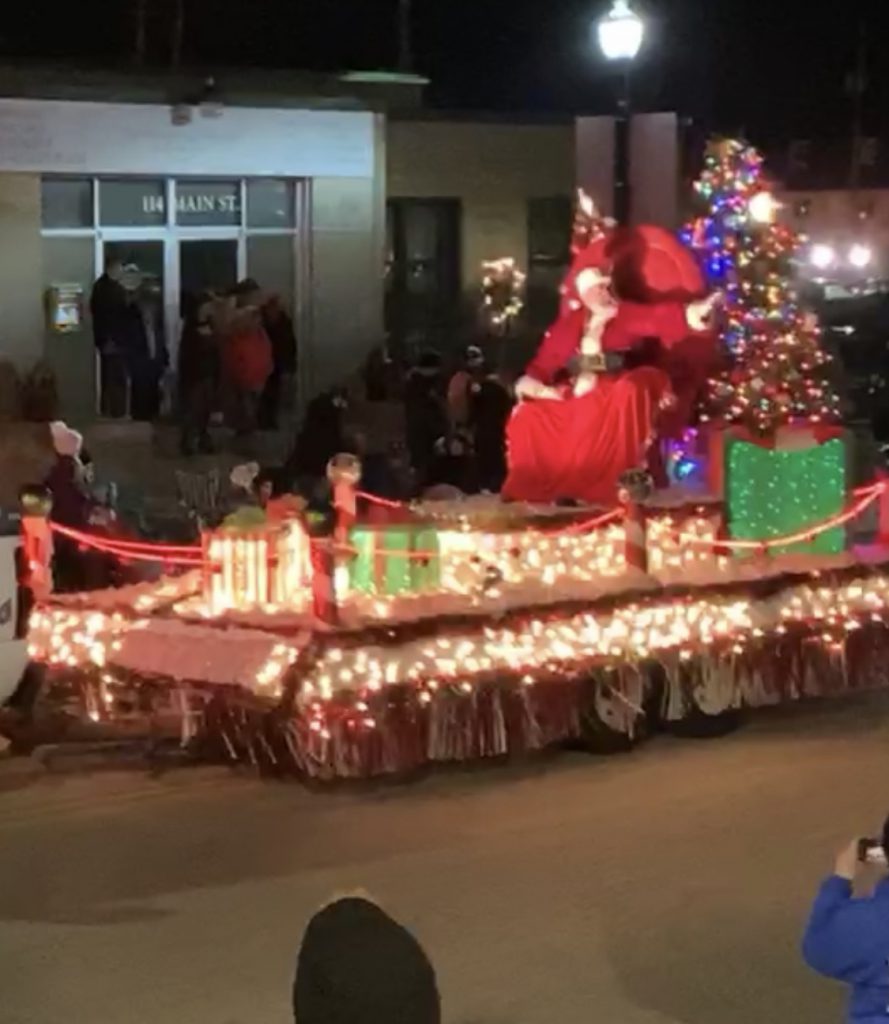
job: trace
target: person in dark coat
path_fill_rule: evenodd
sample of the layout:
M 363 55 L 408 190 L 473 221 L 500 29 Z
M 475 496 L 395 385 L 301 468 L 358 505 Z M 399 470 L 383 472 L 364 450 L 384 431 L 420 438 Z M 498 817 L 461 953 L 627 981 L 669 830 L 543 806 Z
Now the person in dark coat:
M 513 406 L 513 400 L 508 390 L 496 374 L 487 374 L 471 396 L 470 415 L 477 469 L 478 484 L 481 490 L 495 493 L 499 492 L 507 475 L 505 431 Z
M 465 351 L 461 366 L 453 375 L 449 381 L 447 395 L 449 413 L 453 427 L 458 430 L 465 428 L 470 424 L 472 412 L 472 400 L 487 372 L 483 351 L 478 346 L 470 345 Z
M 90 310 L 93 324 L 94 340 L 100 362 L 100 410 L 102 417 L 119 418 L 126 416 L 128 400 L 128 372 L 124 353 L 130 318 L 130 307 L 126 290 L 122 283 L 124 268 L 120 259 L 111 256 L 106 262 L 104 273 L 95 281 L 90 298 Z
M 157 296 L 144 281 L 139 287 L 130 308 L 131 333 L 131 345 L 126 351 L 131 385 L 131 415 L 134 420 L 151 422 L 159 415 L 161 403 L 161 382 L 168 365 L 168 354 L 164 338 L 161 310 Z
M 51 521 L 82 532 L 94 532 L 104 521 L 104 513 L 89 491 L 81 459 L 83 440 L 81 435 L 59 420 L 49 426 L 57 457 L 44 483 L 52 495 Z M 112 579 L 112 566 L 109 558 L 94 551 L 83 551 L 73 539 L 59 536 L 54 539 L 53 570 L 56 588 L 59 592 L 88 590 L 108 585 Z
M 351 450 L 344 423 L 347 404 L 346 397 L 342 389 L 331 389 L 315 397 L 309 404 L 292 452 L 286 463 L 286 473 L 291 480 L 307 478 L 317 479 L 326 477 L 327 464 L 334 455 Z
M 197 449 L 205 453 L 212 453 L 213 447 L 209 432 L 209 425 L 218 390 L 221 364 L 220 346 L 213 320 L 214 295 L 204 294 L 196 297 L 186 305 L 179 351 L 178 375 L 180 392 L 181 448 L 184 455 L 193 455 Z
M 260 399 L 259 412 L 259 425 L 261 430 L 277 430 L 282 399 L 282 385 L 287 378 L 295 375 L 297 367 L 297 343 L 292 321 L 278 295 L 272 295 L 267 298 L 262 307 L 262 318 L 263 326 L 271 344 L 272 354 L 272 371 L 267 380 Z
M 293 1011 L 296 1024 L 441 1024 L 440 997 L 434 968 L 418 940 L 405 928 L 369 899 L 355 896 L 336 900 L 317 913 L 307 927 L 298 956 L 293 992 Z
M 478 480 L 471 436 L 465 432 L 458 431 L 448 436 L 440 438 L 435 447 L 434 456 L 429 466 L 429 470 L 425 484 L 426 489 L 445 487 L 455 488 L 464 494 L 475 494 L 478 490 Z
M 449 434 L 449 419 L 445 391 L 445 380 L 442 370 L 442 362 L 439 353 L 429 351 L 422 355 L 418 364 L 408 375 L 404 397 L 408 447 L 412 465 L 421 489 L 429 485 L 431 469 L 436 456 L 436 444 Z

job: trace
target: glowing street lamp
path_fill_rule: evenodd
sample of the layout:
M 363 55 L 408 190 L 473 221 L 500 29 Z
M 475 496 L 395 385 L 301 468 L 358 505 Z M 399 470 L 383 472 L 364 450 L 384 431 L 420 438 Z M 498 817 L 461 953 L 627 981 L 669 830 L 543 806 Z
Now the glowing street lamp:
M 630 74 L 632 63 L 638 54 L 644 38 L 645 26 L 641 18 L 632 11 L 628 0 L 612 0 L 611 10 L 597 22 L 598 43 L 602 53 L 607 60 L 621 66 L 623 71 L 623 91 L 619 101 L 615 134 L 614 211 L 617 222 L 625 226 L 630 220 L 630 131 L 631 109 Z
M 748 211 L 752 219 L 759 224 L 771 224 L 775 221 L 780 205 L 769 191 L 759 191 L 751 198 L 748 204 Z
M 599 45 L 604 56 L 610 61 L 623 60 L 632 61 L 637 56 L 644 38 L 644 23 L 630 8 L 628 0 L 613 0 L 612 7 L 608 14 L 600 19 L 597 26 Z
M 873 255 L 871 248 L 859 243 L 851 245 L 848 255 L 849 262 L 854 268 L 862 270 L 866 268 L 872 261 Z

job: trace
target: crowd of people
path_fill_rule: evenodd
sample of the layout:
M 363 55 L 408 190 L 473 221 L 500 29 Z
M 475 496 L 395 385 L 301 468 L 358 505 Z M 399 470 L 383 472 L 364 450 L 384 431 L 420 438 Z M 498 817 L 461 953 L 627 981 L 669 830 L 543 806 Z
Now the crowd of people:
M 158 298 L 144 278 L 113 257 L 94 286 L 90 302 L 100 369 L 101 412 L 104 417 L 154 420 L 168 403 L 178 409 L 181 453 L 186 456 L 213 452 L 211 426 L 220 412 L 246 450 L 255 430 L 279 430 L 282 410 L 297 370 L 297 343 L 291 318 L 278 296 L 265 293 L 257 282 L 247 278 L 232 288 L 189 295 L 183 301 L 183 324 L 175 376 L 178 388 L 177 400 L 164 403 L 163 384 L 169 377 L 169 352 L 164 342 Z M 455 365 L 448 365 L 439 353 L 426 350 L 410 365 L 390 357 L 381 349 L 372 353 L 358 379 L 318 395 L 310 404 L 282 471 L 290 487 L 296 479 L 323 477 L 329 457 L 344 450 L 361 454 L 379 490 L 409 497 L 440 485 L 467 493 L 499 490 L 506 473 L 504 431 L 513 402 L 511 387 L 489 366 L 481 347 L 469 346 Z
M 361 456 L 364 474 L 363 488 L 386 498 L 406 499 L 425 494 L 498 492 L 506 473 L 505 429 L 514 402 L 510 385 L 489 366 L 481 349 L 470 345 L 451 368 L 438 352 L 426 351 L 410 366 L 377 351 L 370 356 L 359 379 L 320 394 L 309 405 L 291 453 L 281 472 L 282 484 L 304 490 L 324 475 L 330 458 L 343 451 Z
M 284 393 L 283 381 L 296 371 L 297 345 L 292 321 L 277 295 L 265 293 L 256 281 L 247 278 L 232 288 L 206 291 L 183 300 L 183 326 L 176 371 L 182 454 L 212 451 L 209 427 L 214 414 L 221 410 L 239 437 L 247 437 L 258 429 L 277 430 Z M 100 411 L 104 417 L 120 418 L 129 414 L 133 420 L 154 420 L 162 407 L 162 384 L 169 366 L 169 352 L 164 342 L 159 302 L 146 280 L 137 274 L 127 281 L 127 270 L 119 259 L 111 258 L 93 288 L 90 305 L 100 368 Z

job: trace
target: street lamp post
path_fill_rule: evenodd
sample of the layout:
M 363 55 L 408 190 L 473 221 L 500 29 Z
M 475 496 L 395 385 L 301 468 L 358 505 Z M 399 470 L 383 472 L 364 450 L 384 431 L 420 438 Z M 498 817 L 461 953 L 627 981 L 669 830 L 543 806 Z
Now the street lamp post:
M 619 225 L 629 224 L 631 209 L 630 163 L 631 90 L 631 68 L 643 42 L 644 32 L 644 23 L 629 6 L 629 0 L 612 0 L 612 8 L 598 21 L 597 30 L 599 46 L 606 59 L 618 65 L 622 74 L 622 86 L 618 102 L 618 116 L 616 122 L 614 168 L 614 215 Z

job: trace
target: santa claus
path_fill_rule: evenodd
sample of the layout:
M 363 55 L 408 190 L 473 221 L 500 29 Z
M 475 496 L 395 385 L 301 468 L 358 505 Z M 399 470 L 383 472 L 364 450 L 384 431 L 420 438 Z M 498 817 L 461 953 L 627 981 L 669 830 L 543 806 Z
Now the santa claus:
M 521 400 L 508 426 L 509 473 L 503 492 L 508 499 L 535 501 L 578 500 L 603 503 L 615 499 L 621 474 L 646 464 L 657 435 L 668 436 L 689 423 L 702 388 L 713 367 L 716 345 L 710 323 L 717 296 L 705 296 L 704 280 L 693 257 L 669 232 L 651 225 L 622 230 L 596 217 L 593 209 L 588 218 L 597 227 L 578 249 L 564 286 L 561 312 L 515 390 Z M 652 467 L 659 477 L 656 458 Z

